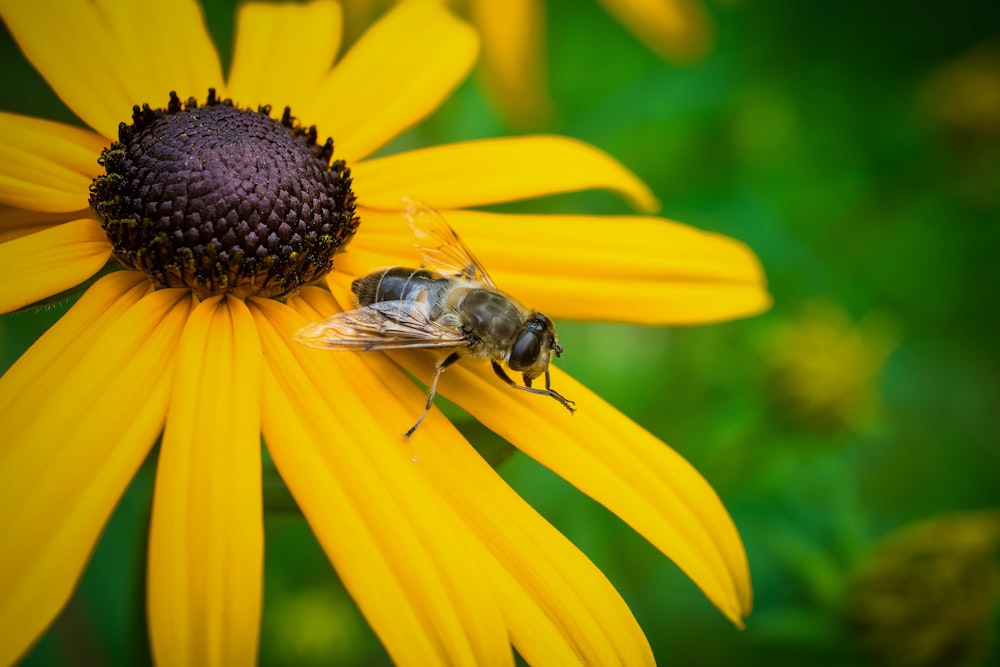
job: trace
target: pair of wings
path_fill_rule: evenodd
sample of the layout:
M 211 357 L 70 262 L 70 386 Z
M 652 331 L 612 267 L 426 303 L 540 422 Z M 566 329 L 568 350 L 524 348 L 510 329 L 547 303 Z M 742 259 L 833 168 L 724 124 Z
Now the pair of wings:
M 325 349 L 362 351 L 413 348 L 447 348 L 465 345 L 468 341 L 460 328 L 442 324 L 431 317 L 431 303 L 398 300 L 379 302 L 340 313 L 302 328 L 295 335 L 296 340 L 307 345 Z M 403 215 L 408 221 L 425 268 L 440 274 L 444 278 L 455 278 L 495 288 L 493 281 L 483 267 L 439 213 L 426 205 L 407 198 Z

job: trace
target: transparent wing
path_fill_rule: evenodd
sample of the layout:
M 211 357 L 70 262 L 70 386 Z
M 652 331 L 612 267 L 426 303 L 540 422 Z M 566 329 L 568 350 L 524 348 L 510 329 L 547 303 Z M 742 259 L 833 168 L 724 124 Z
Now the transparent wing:
M 429 304 L 410 301 L 385 301 L 336 314 L 322 321 L 309 324 L 295 333 L 297 342 L 324 349 L 364 351 L 409 348 L 432 348 L 455 347 L 468 343 L 460 328 L 445 326 L 431 319 Z
M 444 276 L 460 278 L 484 284 L 492 287 L 496 286 L 482 265 L 460 239 L 440 213 L 423 203 L 407 197 L 404 213 L 416 238 L 416 244 L 428 269 L 435 271 Z

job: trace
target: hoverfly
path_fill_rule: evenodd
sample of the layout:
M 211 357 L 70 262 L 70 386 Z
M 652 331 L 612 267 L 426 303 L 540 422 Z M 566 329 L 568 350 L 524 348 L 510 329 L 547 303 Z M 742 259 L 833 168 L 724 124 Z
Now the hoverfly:
M 441 216 L 429 207 L 409 200 L 405 212 L 424 263 L 423 269 L 396 267 L 377 270 L 351 283 L 358 307 L 301 328 L 294 336 L 298 342 L 323 349 L 364 351 L 418 348 L 441 348 L 449 353 L 437 362 L 423 412 L 404 437 L 409 438 L 421 424 L 431 408 L 441 374 L 461 358 L 489 359 L 496 376 L 514 389 L 551 397 L 573 413 L 575 404 L 551 388 L 549 365 L 552 354 L 559 358 L 564 348 L 558 344 L 554 324 L 543 314 L 526 308 L 511 296 L 497 288 L 487 272 Z M 522 374 L 524 385 L 514 382 L 501 365 Z M 545 389 L 533 387 L 531 382 L 544 374 Z

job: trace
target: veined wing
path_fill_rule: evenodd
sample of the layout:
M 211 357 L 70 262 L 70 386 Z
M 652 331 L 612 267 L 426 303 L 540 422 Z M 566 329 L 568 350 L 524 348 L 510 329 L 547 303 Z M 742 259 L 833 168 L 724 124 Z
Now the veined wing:
M 426 303 L 401 300 L 380 302 L 336 314 L 322 321 L 309 324 L 296 332 L 295 339 L 300 343 L 324 349 L 366 351 L 408 348 L 434 348 L 455 347 L 468 344 L 461 329 L 440 324 L 430 318 L 430 306 Z
M 457 235 L 440 213 L 419 201 L 407 198 L 404 212 L 416 239 L 416 246 L 420 252 L 427 268 L 449 277 L 458 277 L 496 288 L 496 286 L 482 265 Z

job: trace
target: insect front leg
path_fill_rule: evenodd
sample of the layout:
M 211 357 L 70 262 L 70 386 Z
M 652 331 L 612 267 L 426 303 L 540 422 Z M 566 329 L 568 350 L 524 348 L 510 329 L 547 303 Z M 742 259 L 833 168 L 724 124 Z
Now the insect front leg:
M 496 362 L 492 360 L 492 366 L 495 373 L 499 378 L 513 388 L 535 394 L 549 396 L 555 399 L 571 413 L 575 413 L 575 402 L 564 397 L 554 390 L 550 389 L 550 373 L 546 368 L 546 390 L 538 389 L 530 386 L 530 381 L 525 377 L 526 386 L 519 385 L 509 377 L 502 367 Z
M 409 439 L 420 425 L 427 415 L 432 406 L 438 382 L 441 375 L 445 369 L 460 359 L 458 352 L 453 352 L 436 365 L 436 372 L 428 389 L 428 395 L 425 407 L 422 413 L 414 425 L 404 433 L 404 438 Z
M 545 390 L 551 392 L 551 374 L 548 368 L 546 368 L 545 373 Z M 532 387 L 532 380 L 526 374 L 522 375 L 525 387 Z M 571 400 L 570 403 L 574 403 Z

